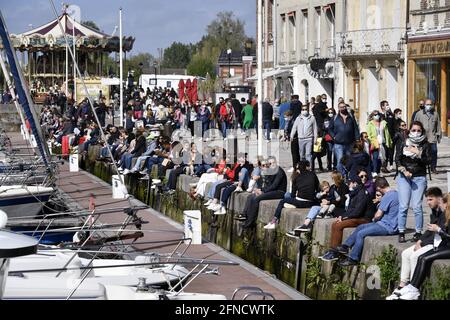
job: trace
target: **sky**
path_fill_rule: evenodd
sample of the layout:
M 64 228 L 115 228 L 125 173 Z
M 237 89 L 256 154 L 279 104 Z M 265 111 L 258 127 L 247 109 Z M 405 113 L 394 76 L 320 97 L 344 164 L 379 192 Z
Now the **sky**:
M 132 36 L 136 38 L 132 54 L 149 52 L 157 57 L 159 48 L 167 48 L 172 42 L 195 43 L 206 33 L 206 27 L 216 16 L 219 11 L 232 11 L 239 18 L 245 22 L 245 30 L 248 36 L 255 37 L 256 31 L 256 0 L 250 0 L 74 0 L 66 3 L 79 6 L 81 10 L 81 21 L 91 20 L 95 22 L 104 33 L 111 34 L 119 22 L 119 7 L 123 8 L 123 36 Z M 30 30 L 30 23 L 35 28 L 55 19 L 50 0 L 0 0 L 0 9 L 5 19 L 10 33 L 18 34 Z M 62 1 L 53 0 L 59 14 Z

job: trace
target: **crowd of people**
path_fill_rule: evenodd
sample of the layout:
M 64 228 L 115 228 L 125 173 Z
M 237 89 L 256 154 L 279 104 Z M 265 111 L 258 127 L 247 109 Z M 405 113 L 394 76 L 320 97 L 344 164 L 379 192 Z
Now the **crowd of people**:
M 281 139 L 290 141 L 293 167 L 286 172 L 275 156 L 259 157 L 239 152 L 235 158 L 222 147 L 198 146 L 190 139 L 172 139 L 171 134 L 174 129 L 187 129 L 194 136 L 197 128 L 201 127 L 203 141 L 210 139 L 206 133 L 209 129 L 220 129 L 223 139 L 228 139 L 229 129 L 240 130 L 243 135 L 257 123 L 257 98 L 239 102 L 233 94 L 227 99 L 221 98 L 216 106 L 210 101 L 190 102 L 179 98 L 174 90 L 159 88 L 145 90 L 138 88 L 127 92 L 126 115 L 123 126 L 106 125 L 105 117 L 112 114 L 101 93 L 93 104 L 101 125 L 95 121 L 89 103 L 86 99 L 78 105 L 68 104 L 65 109 L 58 105 L 61 98 L 57 95 L 43 110 L 40 122 L 57 145 L 63 136 L 74 135 L 73 146 L 79 145 L 79 152 L 87 152 L 91 145 L 101 145 L 98 161 L 115 161 L 123 175 L 138 175 L 140 179 L 149 179 L 151 170 L 157 165 L 159 177 L 163 180 L 170 169 L 162 191 L 170 194 L 175 192 L 179 176 L 185 174 L 198 177 L 189 195 L 192 199 L 204 198 L 204 205 L 215 215 L 227 214 L 228 201 L 234 192 L 249 192 L 243 211 L 235 218 L 242 221 L 244 230 L 255 227 L 261 202 L 267 200 L 279 200 L 273 219 L 264 228 L 271 231 L 278 227 L 284 209 L 304 208 L 310 210 L 304 223 L 287 233 L 292 238 L 311 231 L 317 219 L 333 219 L 330 249 L 320 258 L 325 261 L 339 260 L 340 266 L 351 266 L 360 263 L 365 238 L 371 236 L 398 235 L 398 242 L 406 243 L 406 218 L 409 207 L 413 210 L 415 218 L 414 248 L 406 250 L 402 257 L 402 281 L 390 299 L 417 299 L 424 276 L 435 259 L 450 258 L 448 213 L 442 192 L 435 188 L 427 189 L 427 176 L 437 172 L 437 146 L 441 137 L 439 116 L 431 100 L 422 101 L 408 128 L 400 109 L 391 110 L 388 101 L 382 101 L 379 108 L 370 114 L 366 132 L 361 132 L 353 112 L 343 99 L 339 98 L 338 111 L 327 105 L 327 95 L 318 96 L 304 105 L 295 94 L 289 102 L 283 98 L 279 102 L 280 117 L 278 127 Z M 274 138 L 270 131 L 274 128 L 274 107 L 266 100 L 262 105 L 265 140 L 269 141 Z M 432 220 L 424 233 L 422 200 L 425 195 L 433 212 Z M 398 190 L 394 190 L 382 175 L 395 170 Z M 330 180 L 319 180 L 317 173 L 325 171 L 321 158 L 326 156 Z M 355 231 L 343 242 L 343 229 L 356 227 Z M 155 126 L 164 126 L 170 130 L 151 130 Z M 315 170 L 316 159 L 320 168 Z M 102 130 L 107 138 L 102 139 Z

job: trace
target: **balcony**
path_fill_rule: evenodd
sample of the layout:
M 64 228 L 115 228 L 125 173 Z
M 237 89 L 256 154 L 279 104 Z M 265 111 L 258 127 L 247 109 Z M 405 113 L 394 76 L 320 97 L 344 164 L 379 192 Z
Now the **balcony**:
M 289 60 L 290 63 L 296 63 L 297 61 L 297 52 L 295 51 L 290 51 Z
M 405 41 L 404 40 L 406 29 L 402 28 L 389 28 L 385 29 L 379 29 L 365 30 L 351 31 L 337 34 L 336 43 L 336 49 L 340 57 L 372 56 L 375 55 L 398 55 L 403 53 Z
M 287 64 L 288 61 L 287 56 L 287 52 L 282 51 L 281 53 L 280 51 L 280 64 Z

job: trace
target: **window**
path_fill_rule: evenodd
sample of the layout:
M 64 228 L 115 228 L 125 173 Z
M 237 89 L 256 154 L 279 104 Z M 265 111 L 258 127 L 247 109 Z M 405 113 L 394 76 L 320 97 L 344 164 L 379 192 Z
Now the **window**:
M 273 12 L 274 0 L 270 0 L 268 1 L 267 14 L 267 27 L 268 43 L 271 44 L 273 43 Z
M 315 29 L 314 31 L 316 39 L 315 48 L 316 49 L 321 47 L 321 34 L 320 36 L 321 30 L 320 26 L 321 24 L 321 7 L 316 7 L 315 9 L 316 13 L 315 22 Z
M 281 28 L 280 32 L 281 44 L 281 52 L 286 52 L 287 48 L 287 34 L 286 25 L 287 27 L 286 20 L 286 14 L 281 14 Z
M 294 11 L 295 12 L 291 12 L 288 14 L 289 20 L 289 43 L 292 43 L 291 51 L 296 51 L 297 49 L 296 29 L 296 12 Z
M 166 88 L 172 88 L 172 86 L 171 81 L 167 81 L 166 86 Z
M 309 10 L 306 9 L 302 10 L 303 20 L 303 27 L 304 43 L 304 47 L 307 51 L 308 47 L 308 11 Z
M 324 7 L 324 9 L 326 13 L 327 31 L 328 37 L 328 41 L 327 45 L 331 47 L 334 47 L 335 41 L 335 7 L 334 3 Z

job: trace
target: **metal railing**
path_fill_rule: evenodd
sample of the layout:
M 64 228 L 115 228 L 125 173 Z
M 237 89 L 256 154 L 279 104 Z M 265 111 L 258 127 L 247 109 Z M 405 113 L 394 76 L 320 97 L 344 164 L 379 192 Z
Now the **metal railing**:
M 397 54 L 402 52 L 405 44 L 405 38 L 406 28 L 386 28 L 384 29 L 377 29 L 361 30 L 337 33 L 336 42 L 336 47 L 339 56 L 365 55 L 384 54 Z

